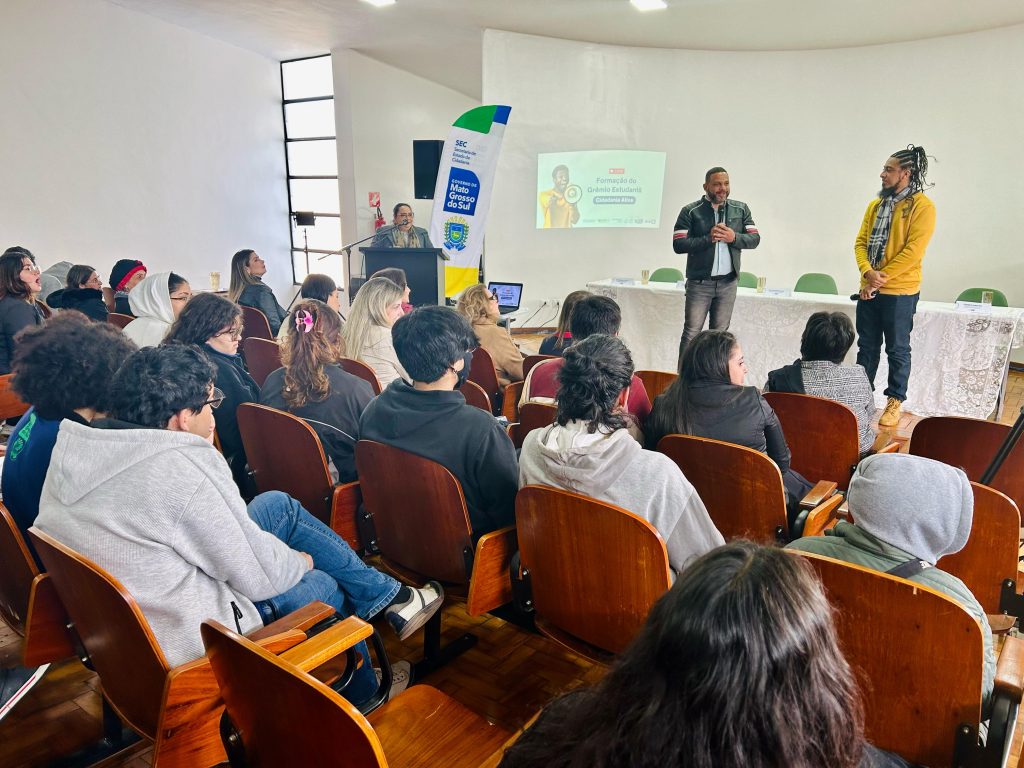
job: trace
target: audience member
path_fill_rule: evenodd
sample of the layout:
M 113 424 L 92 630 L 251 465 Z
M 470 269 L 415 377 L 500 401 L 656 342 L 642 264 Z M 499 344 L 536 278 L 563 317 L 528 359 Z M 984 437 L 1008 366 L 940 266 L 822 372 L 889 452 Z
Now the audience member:
M 671 434 L 691 435 L 742 445 L 766 454 L 780 467 L 786 491 L 790 526 L 799 512 L 799 502 L 812 486 L 790 467 L 791 454 L 778 418 L 756 387 L 748 387 L 743 384 L 747 370 L 742 351 L 735 337 L 727 331 L 713 330 L 700 332 L 686 347 L 681 360 L 679 377 L 656 399 L 645 428 L 646 446 L 654 451 L 662 437 Z
M 627 396 L 633 373 L 632 359 L 624 343 L 616 337 L 596 333 L 566 349 L 559 375 L 556 422 L 552 426 L 529 432 L 522 447 L 519 466 L 519 485 L 540 484 L 561 488 L 619 506 L 649 521 L 664 538 L 672 570 L 680 573 L 690 560 L 725 542 L 694 488 L 669 457 L 642 449 L 627 429 L 628 420 L 621 407 Z
M 513 524 L 518 471 L 515 450 L 511 441 L 496 420 L 483 410 L 467 404 L 462 394 L 456 390 L 467 378 L 476 338 L 467 320 L 453 309 L 426 305 L 398 320 L 394 328 L 395 350 L 413 384 L 398 380 L 369 403 L 360 420 L 359 437 L 387 444 L 434 461 L 446 467 L 460 481 L 474 534 L 479 535 Z
M 68 272 L 65 287 L 46 296 L 46 302 L 51 308 L 78 310 L 94 321 L 105 322 L 108 316 L 108 311 L 103 299 L 102 282 L 94 268 L 86 265 L 75 265 Z
M 161 272 L 146 277 L 131 290 L 129 297 L 132 313 L 136 318 L 123 329 L 125 334 L 140 347 L 157 346 L 162 342 L 172 325 L 192 296 L 190 285 L 183 277 L 172 272 Z
M 114 312 L 127 315 L 133 315 L 129 300 L 129 294 L 147 275 L 147 269 L 141 260 L 123 259 L 117 261 L 112 269 L 108 286 L 114 291 Z
M 572 342 L 572 335 L 569 329 L 569 322 L 572 311 L 578 301 L 592 295 L 590 291 L 572 291 L 563 301 L 557 327 L 555 333 L 544 338 L 539 349 L 539 355 L 562 355 Z
M 801 338 L 801 358 L 789 365 L 769 372 L 765 391 L 805 394 L 831 399 L 848 406 L 856 415 L 859 434 L 859 444 L 862 455 L 870 452 L 877 434 L 871 425 L 876 409 L 871 385 L 863 366 L 856 364 L 847 366 L 842 364 L 855 339 L 854 326 L 849 317 L 841 312 L 815 312 L 808 320 Z
M 341 331 L 344 343 L 345 357 L 361 361 L 373 368 L 382 389 L 399 379 L 408 380 L 408 375 L 396 355 L 392 339 L 392 327 L 396 320 L 403 316 L 401 305 L 402 289 L 388 278 L 376 277 L 367 281 L 359 290 L 352 304 L 347 321 Z
M 44 314 L 36 300 L 40 291 L 40 273 L 32 255 L 10 249 L 0 259 L 0 375 L 9 374 L 17 343 L 16 335 L 24 328 L 44 324 Z
M 621 310 L 614 300 L 606 296 L 590 295 L 577 300 L 569 319 L 571 336 L 575 344 L 595 334 L 617 336 L 621 322 Z M 558 375 L 563 362 L 557 359 L 540 362 L 531 369 L 524 383 L 520 406 L 531 401 L 554 403 L 558 388 Z M 622 407 L 636 422 L 630 426 L 631 433 L 641 442 L 645 422 L 651 410 L 651 404 L 642 381 L 634 375 L 629 386 L 627 397 Z
M 967 586 L 960 579 L 934 566 L 941 557 L 961 551 L 966 544 L 972 529 L 974 497 L 970 482 L 962 470 L 930 459 L 904 454 L 881 454 L 867 457 L 859 463 L 850 482 L 847 497 L 852 522 L 841 521 L 824 536 L 804 537 L 790 543 L 788 548 L 819 554 L 907 578 L 944 593 L 962 605 L 981 625 L 984 641 L 983 707 L 985 711 L 992 691 L 996 663 L 990 628 L 984 610 Z
M 779 550 L 738 541 L 711 551 L 690 565 L 652 609 L 642 630 L 598 685 L 567 693 L 548 705 L 536 721 L 506 752 L 499 768 L 567 768 L 586 765 L 607 768 L 660 768 L 685 765 L 695 768 L 840 768 L 906 766 L 904 761 L 865 743 L 863 707 L 854 675 L 838 645 L 829 604 L 809 565 Z
M 333 278 L 325 274 L 312 273 L 308 275 L 303 281 L 300 288 L 300 298 L 306 300 L 315 300 L 325 303 L 332 309 L 339 313 L 341 306 L 339 290 Z M 281 325 L 287 330 L 286 324 Z
M 13 359 L 13 389 L 22 400 L 32 406 L 19 420 L 9 439 L 2 472 L 2 494 L 4 502 L 34 555 L 34 547 L 26 533 L 38 514 L 40 494 L 60 425 L 64 419 L 85 425 L 108 410 L 107 396 L 110 380 L 123 362 L 137 348 L 115 326 L 90 322 L 78 312 L 62 312 L 44 326 L 32 327 L 23 333 Z
M 336 474 L 335 481 L 350 482 L 356 479 L 354 448 L 361 414 L 375 395 L 369 383 L 343 370 L 337 363 L 342 354 L 341 319 L 339 314 L 320 301 L 303 300 L 294 308 L 281 348 L 282 366 L 268 376 L 260 393 L 260 403 L 289 412 L 306 421 L 316 432 Z
M 40 297 L 47 297 L 47 302 L 49 305 L 48 296 L 64 287 L 67 283 L 67 279 L 68 273 L 73 265 L 68 261 L 61 261 L 52 265 L 41 273 L 40 278 L 41 286 Z M 33 255 L 26 249 L 15 246 L 28 254 Z
M 403 293 L 402 298 L 402 308 L 404 314 L 408 314 L 414 309 L 410 302 L 411 294 L 411 290 L 408 285 L 407 276 L 404 270 L 400 268 L 384 268 L 374 273 L 371 277 L 384 277 L 391 280 L 402 289 Z
M 523 380 L 523 356 L 511 338 L 507 329 L 496 324 L 500 316 L 498 298 L 489 288 L 482 284 L 476 284 L 463 291 L 459 298 L 457 308 L 469 321 L 479 341 L 479 345 L 490 354 L 500 387 L 505 387 L 513 381 Z
M 237 422 L 237 408 L 242 403 L 259 401 L 260 389 L 246 369 L 238 352 L 242 331 L 242 313 L 240 307 L 226 298 L 212 293 L 202 293 L 186 303 L 162 343 L 178 343 L 197 346 L 216 367 L 215 385 L 225 398 L 218 408 L 216 430 L 222 452 L 230 467 L 236 484 L 245 498 L 251 498 L 255 493 L 255 486 L 247 471 L 247 461 Z
M 247 508 L 234 485 L 227 465 L 211 444 L 214 425 L 213 407 L 221 400 L 213 385 L 215 368 L 198 349 L 177 344 L 140 350 L 129 358 L 114 377 L 110 387 L 111 419 L 93 422 L 93 429 L 67 420 L 61 427 L 44 487 L 36 526 L 94 562 L 117 578 L 137 602 L 172 668 L 204 655 L 198 627 L 209 618 L 245 633 L 319 599 L 343 614 L 369 619 L 382 611 L 400 637 L 406 637 L 440 608 L 443 592 L 434 581 L 422 589 L 409 588 L 364 564 L 344 541 L 283 492 L 260 494 Z M 364 664 L 346 693 L 355 704 L 369 697 L 377 685 L 370 664 Z
M 262 312 L 267 318 L 272 335 L 276 336 L 288 312 L 279 304 L 270 287 L 264 284 L 262 278 L 267 272 L 266 262 L 252 249 L 243 249 L 234 254 L 231 261 L 231 276 L 229 292 L 229 298 L 240 305 L 254 308 Z

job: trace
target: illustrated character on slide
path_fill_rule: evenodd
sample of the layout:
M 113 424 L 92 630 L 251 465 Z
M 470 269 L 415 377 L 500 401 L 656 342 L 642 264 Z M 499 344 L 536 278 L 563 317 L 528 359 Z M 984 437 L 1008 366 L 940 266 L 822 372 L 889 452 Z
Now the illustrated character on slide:
M 569 168 L 565 165 L 558 165 L 552 170 L 553 188 L 540 193 L 539 201 L 544 217 L 543 228 L 570 228 L 579 221 L 580 215 L 577 205 L 579 197 L 579 187 L 574 185 L 570 190 L 569 177 Z

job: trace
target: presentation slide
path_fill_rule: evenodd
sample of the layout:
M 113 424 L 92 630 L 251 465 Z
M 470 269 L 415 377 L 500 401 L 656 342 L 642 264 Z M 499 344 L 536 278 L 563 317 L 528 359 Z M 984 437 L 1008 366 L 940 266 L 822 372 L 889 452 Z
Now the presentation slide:
M 538 229 L 557 228 L 592 228 L 625 227 L 658 228 L 660 216 L 666 155 L 662 152 L 627 150 L 597 150 L 538 154 L 536 225 Z

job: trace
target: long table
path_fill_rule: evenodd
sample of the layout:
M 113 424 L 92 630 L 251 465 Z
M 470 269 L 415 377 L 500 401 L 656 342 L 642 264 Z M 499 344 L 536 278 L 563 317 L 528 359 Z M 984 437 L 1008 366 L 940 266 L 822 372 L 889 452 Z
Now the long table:
M 918 416 L 953 415 L 985 419 L 1002 409 L 1011 349 L 1024 344 L 1024 309 L 993 307 L 990 315 L 969 313 L 946 303 L 919 301 L 911 338 L 912 366 L 905 409 Z M 730 329 L 740 341 L 749 371 L 747 384 L 763 387 L 769 371 L 799 359 L 800 338 L 808 317 L 816 311 L 841 311 L 855 319 L 855 303 L 846 296 L 794 293 L 790 296 L 776 296 L 739 287 Z M 630 348 L 636 368 L 670 371 L 677 369 L 678 345 L 684 323 L 684 290 L 674 283 L 614 284 L 612 280 L 599 280 L 586 285 L 589 291 L 613 298 L 621 307 L 623 320 L 620 335 Z M 884 347 L 876 379 L 875 404 L 884 408 L 888 368 Z M 845 362 L 855 363 L 856 342 Z

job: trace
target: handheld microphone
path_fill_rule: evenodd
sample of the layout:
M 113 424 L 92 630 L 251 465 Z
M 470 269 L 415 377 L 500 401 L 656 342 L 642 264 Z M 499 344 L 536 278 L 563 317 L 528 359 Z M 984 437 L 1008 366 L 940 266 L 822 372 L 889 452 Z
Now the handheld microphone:
M 725 220 L 725 216 L 727 201 L 723 201 L 718 208 L 717 214 L 718 218 L 717 223 L 722 224 Z

